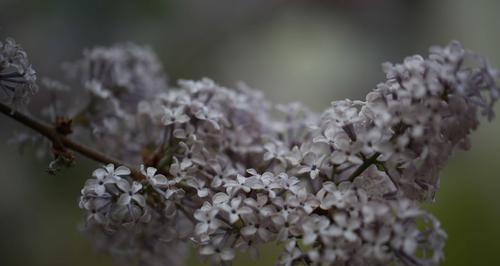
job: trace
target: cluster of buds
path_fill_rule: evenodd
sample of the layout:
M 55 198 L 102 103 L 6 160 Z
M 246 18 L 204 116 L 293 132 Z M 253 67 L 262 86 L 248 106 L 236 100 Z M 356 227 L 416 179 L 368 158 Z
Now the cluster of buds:
M 429 57 L 410 56 L 400 64 L 383 63 L 387 79 L 370 92 L 363 101 L 337 100 L 322 113 L 314 113 L 299 103 L 272 105 L 260 92 L 241 84 L 235 89 L 225 88 L 208 79 L 197 81 L 181 80 L 176 88 L 167 86 L 158 60 L 149 48 L 130 44 L 96 48 L 85 52 L 84 58 L 70 65 L 68 76 L 85 89 L 84 109 L 68 111 L 73 114 L 71 134 L 81 137 L 83 132 L 90 133 L 92 145 L 128 164 L 108 164 L 94 171 L 81 191 L 80 208 L 86 213 L 83 229 L 99 249 L 109 252 L 124 265 L 183 265 L 189 242 L 197 247 L 200 257 L 214 264 L 229 264 L 239 251 L 257 255 L 260 245 L 271 242 L 280 243 L 283 250 L 277 259 L 278 265 L 438 265 L 444 258 L 443 250 L 446 234 L 433 216 L 419 207 L 419 203 L 433 200 L 439 188 L 439 174 L 456 148 L 466 149 L 470 146 L 469 135 L 479 124 L 480 116 L 493 117 L 493 106 L 499 96 L 497 81 L 500 75 L 484 58 L 462 48 L 459 43 L 453 42 L 447 46 L 431 48 Z

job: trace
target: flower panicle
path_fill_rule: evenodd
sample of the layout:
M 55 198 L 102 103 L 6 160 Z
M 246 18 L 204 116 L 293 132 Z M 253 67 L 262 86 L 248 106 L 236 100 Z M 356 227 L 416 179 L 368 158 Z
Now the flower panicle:
M 260 245 L 271 242 L 282 243 L 283 251 L 277 259 L 278 265 L 438 265 L 442 262 L 446 234 L 435 217 L 419 207 L 419 203 L 434 199 L 439 189 L 439 175 L 456 149 L 469 149 L 470 133 L 480 125 L 481 117 L 494 118 L 493 106 L 499 98 L 498 73 L 485 58 L 465 49 L 457 41 L 443 47 L 432 47 L 427 58 L 417 55 L 406 57 L 402 63 L 381 65 L 387 77 L 361 100 L 337 100 L 321 113 L 312 112 L 300 103 L 274 105 L 260 92 L 240 83 L 235 89 L 223 87 L 206 77 L 198 81 L 182 80 L 175 86 L 168 86 L 159 61 L 150 48 L 132 44 L 118 44 L 111 47 L 96 47 L 85 52 L 83 58 L 68 65 L 68 84 L 49 79 L 44 85 L 58 92 L 69 91 L 72 86 L 81 88 L 77 102 L 64 107 L 69 117 L 56 118 L 71 127 L 64 133 L 77 139 L 90 133 L 93 141 L 84 144 L 115 157 L 97 156 L 105 165 L 95 170 L 82 188 L 79 206 L 84 212 L 85 224 L 82 228 L 98 248 L 112 253 L 120 264 L 161 265 L 183 265 L 188 243 L 198 246 L 199 256 L 215 264 L 231 263 L 237 251 L 257 255 Z M 15 101 L 12 95 L 32 95 L 35 76 L 24 51 L 12 40 L 0 44 L 0 86 L 9 103 Z M 62 139 L 49 134 L 53 141 Z M 82 145 L 71 145 L 81 150 Z
M 104 206 L 114 206 L 106 212 L 104 222 L 98 220 L 86 209 L 90 227 L 113 228 L 114 233 L 128 235 L 128 243 L 137 243 L 136 251 L 144 253 L 143 242 L 156 243 L 162 238 L 170 239 L 166 246 L 186 240 L 198 246 L 200 256 L 218 265 L 233 261 L 237 250 L 256 255 L 260 244 L 271 242 L 282 242 L 284 249 L 276 262 L 283 265 L 301 263 L 314 265 L 373 264 L 438 265 L 444 258 L 443 250 L 446 234 L 432 215 L 418 207 L 419 202 L 433 200 L 439 186 L 439 174 L 455 149 L 468 149 L 470 132 L 478 127 L 481 116 L 493 118 L 493 106 L 498 98 L 498 71 L 492 68 L 484 58 L 462 48 L 457 41 L 447 46 L 431 48 L 429 57 L 411 56 L 399 64 L 383 63 L 383 69 L 388 77 L 361 101 L 346 100 L 336 101 L 322 113 L 314 113 L 299 103 L 277 106 L 275 110 L 282 113 L 281 118 L 269 114 L 275 108 L 261 93 L 243 85 L 235 89 L 225 88 L 206 78 L 199 81 L 180 80 L 177 88 L 162 92 L 152 99 L 144 99 L 138 103 L 137 113 L 130 113 L 131 124 L 148 126 L 148 130 L 134 135 L 139 146 L 153 146 L 142 159 L 147 165 L 141 167 L 145 179 L 138 184 L 129 177 L 127 186 L 103 185 L 116 192 L 100 189 L 111 195 Z M 110 210 L 123 208 L 125 203 L 135 207 L 127 207 L 127 216 L 116 219 Z M 88 196 L 92 189 L 84 189 L 82 196 L 84 203 L 98 200 Z M 130 222 L 136 234 L 125 233 Z M 107 243 L 111 250 L 117 243 L 110 239 Z M 134 194 L 121 197 L 116 191 Z M 154 226 L 162 221 L 168 226 Z M 160 257 L 168 255 L 155 252 Z M 135 154 L 131 147 L 128 154 Z

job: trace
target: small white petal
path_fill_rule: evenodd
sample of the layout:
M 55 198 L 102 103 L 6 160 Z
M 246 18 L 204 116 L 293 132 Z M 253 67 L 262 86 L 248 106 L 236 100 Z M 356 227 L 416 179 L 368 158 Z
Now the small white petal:
M 119 176 L 128 175 L 131 173 L 130 169 L 126 168 L 128 167 L 123 166 L 119 166 L 116 170 L 115 168 L 114 174 Z
M 127 193 L 122 193 L 124 194 L 121 194 L 117 202 L 118 205 L 125 206 L 129 204 L 131 200 L 131 196 Z
M 222 260 L 224 261 L 228 261 L 232 260 L 235 256 L 235 254 L 234 250 L 230 249 L 226 249 L 222 250 L 222 251 L 220 255 Z

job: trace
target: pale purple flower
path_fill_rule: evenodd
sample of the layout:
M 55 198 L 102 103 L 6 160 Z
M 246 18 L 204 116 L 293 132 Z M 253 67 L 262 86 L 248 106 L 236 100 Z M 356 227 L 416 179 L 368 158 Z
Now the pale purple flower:
M 393 225 L 393 230 L 394 236 L 391 240 L 391 247 L 397 250 L 401 250 L 407 254 L 413 254 L 418 246 L 417 240 L 420 233 L 415 226 L 406 226 L 401 223 L 397 223 Z
M 204 156 L 204 152 L 203 148 L 199 142 L 196 142 L 191 145 L 187 145 L 186 143 L 182 142 L 178 144 L 184 149 L 182 160 L 181 163 L 181 167 L 182 169 L 186 169 L 194 165 L 199 165 L 203 166 L 205 164 L 206 160 Z
M 95 170 L 92 175 L 97 179 L 100 180 L 106 180 L 110 182 L 115 182 L 122 179 L 124 177 L 130 175 L 131 171 L 127 167 L 123 166 L 120 166 L 115 169 L 115 167 L 112 163 L 102 167 Z
M 302 255 L 302 252 L 298 247 L 295 240 L 292 240 L 287 243 L 286 243 L 284 252 L 280 255 L 279 261 L 279 265 L 290 266 L 292 266 L 297 263 L 298 259 L 299 261 Z
M 241 216 L 245 225 L 240 231 L 243 236 L 248 238 L 251 237 L 257 237 L 263 241 L 268 241 L 272 239 L 273 234 L 270 230 L 272 225 L 268 219 L 264 217 L 260 218 L 254 214 L 245 214 Z
M 131 185 L 129 181 L 124 180 L 120 180 L 116 183 L 118 187 L 122 192 L 117 202 L 118 205 L 124 206 L 129 205 L 134 201 L 142 207 L 144 207 L 146 204 L 145 198 L 139 192 L 142 188 L 141 184 L 135 181 L 133 181 Z
M 358 239 L 359 235 L 354 231 L 361 227 L 361 221 L 356 217 L 351 217 L 346 213 L 344 212 L 334 213 L 333 218 L 334 222 L 330 230 L 330 233 L 335 236 L 341 236 L 347 240 L 352 242 Z
M 153 167 L 147 167 L 147 169 L 145 169 L 144 165 L 141 165 L 141 173 L 146 176 L 146 177 L 150 184 L 154 187 L 165 187 L 169 186 L 171 182 L 163 175 L 161 174 L 155 174 L 157 173 L 157 169 Z
M 229 218 L 229 222 L 232 224 L 239 220 L 241 215 L 249 214 L 253 212 L 251 208 L 247 206 L 242 205 L 242 198 L 238 197 L 236 197 L 229 200 L 231 201 L 221 206 L 221 209 L 227 214 Z
M 205 181 L 200 179 L 195 178 L 191 178 L 186 181 L 187 185 L 195 189 L 196 189 L 198 197 L 203 198 L 208 196 L 210 192 L 209 187 L 208 189 L 205 185 Z
M 256 197 L 256 199 L 251 197 L 246 198 L 244 199 L 244 203 L 248 206 L 253 208 L 258 214 L 264 217 L 267 217 L 275 213 L 276 210 L 272 204 L 269 204 L 269 199 L 267 195 L 266 194 L 258 193 Z
M 307 214 L 311 214 L 320 204 L 320 202 L 314 195 L 310 193 L 305 189 L 299 189 L 296 195 L 292 195 L 287 198 L 287 202 L 293 207 L 298 208 L 302 208 Z
M 117 182 L 126 176 L 130 174 L 130 170 L 124 166 L 120 166 L 115 169 L 113 164 L 109 164 L 95 170 L 92 175 L 96 179 L 91 179 L 87 180 L 85 186 L 84 190 L 91 191 L 95 193 L 99 196 L 103 195 L 106 191 L 106 184 L 112 184 Z
M 276 160 L 284 164 L 286 163 L 286 159 L 285 157 L 288 152 L 288 148 L 285 148 L 284 144 L 280 142 L 275 143 L 271 142 L 264 145 L 264 148 L 265 152 L 263 158 L 264 161 Z
M 232 194 L 233 195 L 237 193 L 241 190 L 245 192 L 250 192 L 251 188 L 247 182 L 248 178 L 245 177 L 237 173 L 236 180 L 231 179 L 225 180 L 224 187 L 225 187 L 228 194 Z
M 262 190 L 267 192 L 269 197 L 270 198 L 274 198 L 276 196 L 276 192 L 274 190 L 282 188 L 278 181 L 276 177 L 270 172 L 266 172 L 261 175 L 257 173 L 254 169 L 248 169 L 247 172 L 252 175 L 247 179 L 246 183 L 247 183 L 252 190 Z
M 375 258 L 379 261 L 387 261 L 390 257 L 390 252 L 389 243 L 391 236 L 391 229 L 387 227 L 382 227 L 377 229 L 373 228 L 366 228 L 361 231 L 362 239 L 367 242 L 361 247 L 361 254 L 368 258 Z
M 233 249 L 228 247 L 220 247 L 209 245 L 205 245 L 207 246 L 202 246 L 199 251 L 200 255 L 209 256 L 211 257 L 212 262 L 216 264 L 220 264 L 221 262 L 230 261 L 235 257 L 235 253 Z
M 300 234 L 301 233 L 301 229 L 299 226 L 300 216 L 294 214 L 290 214 L 292 215 L 288 215 L 285 219 L 285 217 L 281 215 L 276 215 L 271 218 L 273 222 L 279 230 L 277 237 L 277 241 L 282 242 L 286 241 L 291 236 L 296 236 Z
M 329 232 L 330 220 L 323 216 L 314 216 L 304 222 L 302 226 L 304 232 L 304 236 L 303 240 L 304 244 L 308 245 L 312 245 L 318 238 L 328 236 L 332 234 Z
M 310 260 L 315 263 L 317 264 L 334 265 L 335 262 L 340 261 L 346 257 L 347 256 L 347 252 L 341 248 L 339 247 L 332 246 L 322 250 L 314 249 L 310 250 L 307 254 Z
M 301 166 L 299 166 L 298 170 L 298 174 L 303 174 L 308 173 L 311 179 L 314 179 L 319 175 L 322 164 L 326 156 L 324 155 L 317 155 L 317 154 L 313 152 L 308 152 L 303 158 Z
M 213 172 L 214 173 L 209 173 L 210 176 L 212 180 L 210 184 L 211 188 L 217 188 L 223 185 L 223 180 L 224 180 L 232 176 L 236 176 L 236 171 L 232 168 L 228 162 L 225 162 L 221 160 L 209 160 L 207 163 L 210 168 Z
M 89 212 L 86 219 L 88 221 L 94 221 L 101 224 L 105 224 L 107 222 L 107 218 L 105 216 L 105 211 L 102 210 L 105 206 L 109 204 L 109 202 L 97 201 L 88 201 L 83 204 L 83 208 Z
M 180 182 L 190 177 L 187 172 L 185 168 L 182 168 L 182 166 L 178 159 L 174 156 L 173 159 L 173 163 L 170 165 L 169 172 L 174 178 L 175 182 Z
M 346 136 L 343 138 L 338 138 L 334 144 L 334 150 L 332 154 L 331 160 L 336 164 L 341 164 L 345 162 L 356 164 L 362 164 L 363 160 L 356 154 L 362 150 L 363 144 L 358 142 L 351 143 Z
M 205 210 L 199 210 L 195 211 L 194 216 L 194 217 L 198 222 L 196 225 L 194 233 L 197 235 L 202 235 L 213 232 L 217 229 L 222 225 L 222 221 L 221 221 L 217 218 L 216 217 L 219 211 L 215 208 L 211 208 L 213 209 Z
M 184 107 L 178 107 L 174 109 L 173 110 L 169 108 L 163 108 L 163 116 L 161 117 L 161 121 L 163 125 L 168 126 L 174 124 L 182 124 L 188 122 L 190 119 L 190 117 L 184 113 Z
M 295 194 L 302 188 L 302 184 L 298 178 L 294 176 L 290 176 L 286 173 L 282 172 L 283 173 L 279 173 L 276 177 L 278 178 L 280 185 L 285 191 L 289 191 Z

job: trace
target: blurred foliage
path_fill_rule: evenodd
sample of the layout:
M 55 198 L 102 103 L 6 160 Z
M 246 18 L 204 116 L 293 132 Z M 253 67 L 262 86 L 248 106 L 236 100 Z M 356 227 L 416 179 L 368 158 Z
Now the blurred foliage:
M 497 14 L 500 9 L 500 2 L 483 0 L 405 1 L 364 0 L 342 1 L 257 1 L 231 0 L 212 1 L 190 0 L 185 1 L 145 0 L 140 1 L 0 0 L 0 37 L 13 36 L 28 51 L 39 74 L 57 78 L 61 62 L 76 59 L 85 47 L 128 41 L 150 44 L 160 55 L 172 83 L 179 78 L 197 78 L 208 76 L 229 87 L 239 80 L 265 91 L 272 100 L 280 102 L 303 101 L 316 111 L 323 110 L 333 99 L 362 97 L 384 77 L 379 66 L 384 61 L 401 61 L 403 57 L 415 53 L 425 53 L 429 45 L 446 43 L 453 39 L 460 40 L 464 46 L 486 55 L 494 66 L 500 67 L 499 35 L 500 21 Z M 0 157 L 2 164 L 0 203 L 1 218 L 0 223 L 0 265 L 111 265 L 109 256 L 94 253 L 90 245 L 77 229 L 82 220 L 77 201 L 81 186 L 95 164 L 82 158 L 75 167 L 55 176 L 45 174 L 46 160 L 39 161 L 28 151 L 21 155 L 5 141 L 18 126 L 13 122 L 0 117 Z M 426 205 L 441 221 L 449 236 L 444 265 L 500 265 L 500 258 L 496 253 L 500 236 L 500 206 L 497 201 L 500 188 L 499 142 L 500 120 L 482 126 L 473 136 L 472 151 L 458 153 L 443 174 L 442 187 L 436 202 Z M 258 262 L 239 255 L 235 265 L 272 265 L 278 249 L 273 245 L 264 247 Z M 188 263 L 195 266 L 199 263 L 193 251 Z M 40 106 L 46 98 L 40 97 L 32 104 Z

